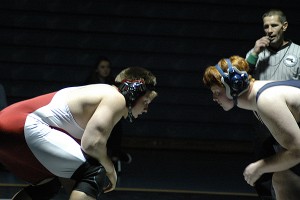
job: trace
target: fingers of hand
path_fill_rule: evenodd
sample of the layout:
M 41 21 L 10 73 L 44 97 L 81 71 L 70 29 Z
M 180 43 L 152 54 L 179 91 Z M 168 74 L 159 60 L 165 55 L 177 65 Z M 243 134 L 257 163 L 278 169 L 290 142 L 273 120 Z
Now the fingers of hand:
M 269 46 L 270 40 L 268 39 L 262 39 L 261 41 L 260 39 L 259 46 L 261 47 L 265 47 Z
M 104 193 L 107 193 L 113 191 L 115 189 L 115 185 L 111 184 L 111 182 L 104 188 L 103 189 Z
M 254 186 L 254 182 L 252 178 L 250 178 L 252 177 L 248 175 L 244 175 L 244 178 L 247 183 L 252 186 Z
M 109 192 L 115 189 L 116 185 L 116 182 L 117 178 L 113 175 L 111 176 L 106 176 L 106 181 L 105 181 L 106 183 L 104 184 L 103 191 L 105 193 Z

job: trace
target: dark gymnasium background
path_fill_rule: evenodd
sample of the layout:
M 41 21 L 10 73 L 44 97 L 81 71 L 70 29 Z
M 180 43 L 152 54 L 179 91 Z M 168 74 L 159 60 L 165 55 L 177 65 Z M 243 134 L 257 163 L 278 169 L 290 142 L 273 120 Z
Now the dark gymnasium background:
M 251 112 L 233 110 L 225 113 L 213 100 L 210 91 L 202 86 L 202 74 L 205 67 L 215 64 L 220 58 L 235 54 L 245 56 L 246 52 L 253 47 L 255 41 L 263 35 L 261 15 L 270 8 L 280 8 L 287 14 L 289 26 L 286 36 L 296 43 L 300 43 L 299 33 L 300 25 L 299 5 L 290 4 L 286 1 L 273 0 L 275 1 L 249 0 L 240 1 L 228 0 L 224 1 L 216 0 L 50 0 L 5 0 L 0 2 L 0 82 L 6 89 L 8 104 L 41 94 L 58 90 L 64 87 L 83 84 L 90 70 L 100 55 L 108 56 L 112 61 L 114 74 L 128 66 L 142 66 L 148 68 L 157 76 L 159 97 L 151 104 L 148 114 L 136 121 L 134 127 L 124 123 L 125 127 L 123 145 L 129 148 L 169 149 L 174 150 L 186 149 L 222 152 L 252 152 L 254 136 L 252 130 L 255 119 Z

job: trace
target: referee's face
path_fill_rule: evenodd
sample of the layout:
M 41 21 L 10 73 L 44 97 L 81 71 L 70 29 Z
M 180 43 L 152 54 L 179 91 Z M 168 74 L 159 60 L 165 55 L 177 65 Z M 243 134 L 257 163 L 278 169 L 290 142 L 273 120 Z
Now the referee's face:
M 287 28 L 287 22 L 283 23 L 280 22 L 279 16 L 275 15 L 273 16 L 266 16 L 263 20 L 263 25 L 265 33 L 269 38 L 271 46 L 279 43 L 282 43 L 284 39 L 283 37 L 284 33 Z

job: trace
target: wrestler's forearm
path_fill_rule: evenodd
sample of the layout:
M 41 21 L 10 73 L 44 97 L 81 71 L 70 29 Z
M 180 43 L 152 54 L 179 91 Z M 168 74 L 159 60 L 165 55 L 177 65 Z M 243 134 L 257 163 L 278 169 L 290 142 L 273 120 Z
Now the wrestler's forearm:
M 295 151 L 289 150 L 284 150 L 284 151 L 276 153 L 276 154 L 270 157 L 257 161 L 261 163 L 261 169 L 263 173 L 274 172 L 283 171 L 291 168 L 300 163 L 300 155 L 299 150 L 293 150 Z
M 96 154 L 98 154 L 97 158 L 98 160 L 105 169 L 107 173 L 113 173 L 114 171 L 114 166 L 110 158 L 108 157 L 107 152 L 106 143 L 105 146 L 98 147 L 97 149 L 98 153 Z
M 92 144 L 92 142 L 87 142 L 87 140 L 83 140 L 81 145 L 84 152 L 90 156 L 98 160 L 108 173 L 110 173 L 114 171 L 114 166 L 110 158 L 108 157 L 107 152 L 106 142 L 101 141 L 95 142 L 95 140 L 94 139 Z

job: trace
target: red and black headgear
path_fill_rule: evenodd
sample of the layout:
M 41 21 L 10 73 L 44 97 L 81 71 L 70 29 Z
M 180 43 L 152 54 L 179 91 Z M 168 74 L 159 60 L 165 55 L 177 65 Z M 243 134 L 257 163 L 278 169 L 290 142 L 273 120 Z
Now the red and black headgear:
M 127 106 L 129 110 L 128 115 L 130 122 L 132 122 L 134 118 L 132 114 L 132 108 L 136 103 L 139 98 L 145 94 L 146 94 L 147 91 L 153 91 L 154 89 L 154 85 L 149 84 L 145 84 L 145 81 L 141 79 L 139 80 L 128 80 L 124 79 L 121 83 L 116 83 L 116 85 L 118 88 L 120 92 L 125 98 L 126 102 L 126 106 Z

